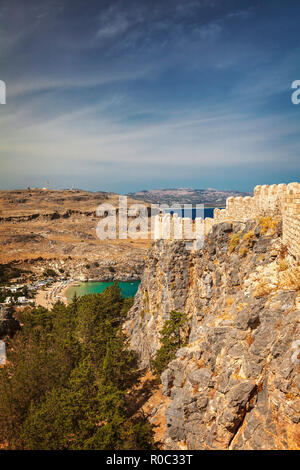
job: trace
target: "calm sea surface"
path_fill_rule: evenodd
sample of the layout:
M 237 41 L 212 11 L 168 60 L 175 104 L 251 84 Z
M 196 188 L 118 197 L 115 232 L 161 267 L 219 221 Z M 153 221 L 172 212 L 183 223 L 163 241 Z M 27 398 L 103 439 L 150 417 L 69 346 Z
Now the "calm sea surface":
M 198 211 L 197 215 L 196 212 L 196 208 L 192 208 L 194 209 L 179 210 L 173 211 L 169 210 L 165 210 L 166 214 L 167 213 L 173 212 L 172 213 L 176 212 L 180 217 L 184 217 L 191 218 L 194 220 L 196 216 L 199 217 L 205 218 L 208 217 L 213 218 L 213 216 L 214 208 L 204 208 L 204 214 L 201 213 L 201 211 Z M 224 207 L 220 207 L 220 209 L 222 208 Z
M 75 293 L 79 296 L 96 293 L 100 293 L 108 286 L 114 284 L 111 282 L 83 282 L 76 286 L 70 287 L 67 292 L 67 297 L 70 302 Z M 140 281 L 134 281 L 132 282 L 119 282 L 118 284 L 122 291 L 122 296 L 127 297 L 135 296 L 136 292 L 137 292 Z M 194 219 L 196 215 L 195 209 L 185 210 L 184 216 Z M 214 208 L 204 208 L 204 217 L 213 217 Z M 178 213 L 179 217 L 183 215 L 182 213 Z M 201 217 L 201 214 L 196 214 Z
M 76 286 L 70 287 L 67 292 L 67 297 L 69 301 L 72 299 L 75 293 L 79 296 L 96 293 L 100 293 L 107 287 L 113 284 L 113 282 L 83 282 Z M 134 281 L 130 282 L 118 282 L 118 284 L 121 289 L 123 297 L 128 297 L 135 296 L 136 292 L 137 292 L 140 281 Z

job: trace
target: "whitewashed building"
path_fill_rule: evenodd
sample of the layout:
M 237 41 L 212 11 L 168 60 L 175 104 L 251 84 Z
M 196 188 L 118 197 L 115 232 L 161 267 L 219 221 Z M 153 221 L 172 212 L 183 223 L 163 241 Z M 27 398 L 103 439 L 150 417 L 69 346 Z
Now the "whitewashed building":
M 5 341 L 4 343 L 1 339 L 0 341 L 0 366 L 5 364 L 6 360 L 6 348 Z

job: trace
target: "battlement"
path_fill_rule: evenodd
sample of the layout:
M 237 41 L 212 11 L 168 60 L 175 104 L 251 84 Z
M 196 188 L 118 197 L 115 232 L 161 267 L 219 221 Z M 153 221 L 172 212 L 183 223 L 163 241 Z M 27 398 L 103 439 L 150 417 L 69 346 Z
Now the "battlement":
M 226 202 L 226 209 L 214 209 L 214 218 L 196 219 L 193 223 L 189 220 L 180 218 L 175 213 L 172 218 L 168 213 L 162 216 L 158 215 L 155 217 L 154 228 L 154 238 L 157 239 L 182 239 L 182 229 L 185 233 L 184 239 L 193 239 L 193 236 L 186 236 L 186 234 L 198 233 L 207 234 L 211 229 L 214 224 L 226 221 L 239 221 L 243 222 L 261 217 L 265 217 L 269 216 L 282 221 L 283 242 L 287 247 L 289 252 L 300 262 L 300 183 L 296 183 L 273 185 L 264 185 L 255 187 L 253 197 L 229 197 Z
M 287 246 L 289 251 L 296 259 L 300 260 L 300 183 L 292 183 L 287 184 L 255 186 L 254 191 L 254 197 L 246 197 L 228 198 L 226 202 L 226 209 L 220 210 L 215 208 L 214 215 L 214 223 L 225 221 L 244 221 L 257 218 L 257 217 L 270 216 L 282 221 L 283 225 L 283 241 Z

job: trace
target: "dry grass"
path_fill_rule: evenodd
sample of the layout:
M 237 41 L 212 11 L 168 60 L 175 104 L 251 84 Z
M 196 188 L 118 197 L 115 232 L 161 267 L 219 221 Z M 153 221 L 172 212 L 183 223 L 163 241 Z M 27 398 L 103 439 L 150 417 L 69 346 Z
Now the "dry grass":
M 254 242 L 255 238 L 255 235 L 253 230 L 250 230 L 250 231 L 244 234 L 243 237 L 243 245 L 240 247 L 239 252 L 239 253 L 241 257 L 245 257 L 249 251 L 249 249 L 253 247 Z
M 245 340 L 245 341 L 249 348 L 251 345 L 254 341 L 254 339 L 251 332 L 249 332 L 246 337 Z
M 142 301 L 143 301 L 143 305 L 148 305 L 149 303 L 149 294 L 147 290 L 145 290 L 144 293 Z
M 245 257 L 247 254 L 249 250 L 248 249 L 246 246 L 242 246 L 239 250 L 239 253 L 241 257 Z
M 265 216 L 267 217 L 261 217 L 258 219 L 258 223 L 261 228 L 262 228 L 261 233 L 264 234 L 270 232 L 270 234 L 274 234 L 277 228 L 278 222 L 280 222 L 276 219 L 274 219 L 270 216 Z
M 225 302 L 228 307 L 231 307 L 234 302 L 235 299 L 232 297 L 230 296 L 226 298 Z
M 256 298 L 260 298 L 270 294 L 273 290 L 273 287 L 266 283 L 262 282 L 261 282 L 259 283 L 258 283 L 254 292 L 254 297 Z
M 241 232 L 237 232 L 239 233 L 235 233 L 231 234 L 229 244 L 229 253 L 231 253 L 235 250 L 237 246 L 239 246 L 241 239 Z
M 38 259 L 41 257 L 45 260 L 49 261 L 52 260 L 56 260 L 57 256 L 53 253 L 49 253 L 44 251 L 35 252 L 35 253 L 31 252 L 23 251 L 19 253 L 14 252 L 1 254 L 0 259 L 0 263 L 10 263 L 16 260 L 20 261 L 27 260 L 31 260 L 33 261 Z M 66 259 L 69 257 L 67 256 L 60 256 L 60 259 Z
M 235 310 L 238 312 L 242 311 L 247 305 L 247 303 L 241 302 L 240 302 L 235 306 Z
M 35 260 L 40 257 L 46 260 L 65 260 L 69 255 L 73 258 L 86 259 L 91 262 L 95 259 L 112 260 L 120 261 L 120 256 L 129 257 L 136 256 L 143 260 L 146 251 L 151 245 L 151 240 L 147 232 L 144 239 L 110 240 L 99 240 L 96 236 L 96 228 L 99 218 L 95 216 L 96 207 L 103 202 L 108 202 L 117 207 L 119 202 L 118 195 L 97 193 L 90 193 L 83 191 L 57 191 L 22 190 L 18 191 L 0 191 L 1 216 L 3 219 L 0 224 L 0 263 L 9 263 L 13 261 Z M 52 220 L 51 215 L 55 212 L 59 213 L 61 218 Z M 26 217 L 34 215 L 39 213 L 39 217 L 31 220 L 26 220 Z M 128 202 L 129 206 L 134 202 L 131 198 Z M 67 217 L 63 216 L 69 211 L 71 215 Z M 40 236 L 33 239 L 32 235 Z
M 292 266 L 282 272 L 279 281 L 279 287 L 284 289 L 299 290 L 300 290 L 300 266 Z
M 282 259 L 286 257 L 288 253 L 288 249 L 286 245 L 282 244 L 281 244 L 279 252 L 279 256 L 281 260 Z
M 289 265 L 287 261 L 288 260 L 283 259 L 279 259 L 278 262 L 278 268 L 280 272 L 283 271 L 287 270 Z
M 243 239 L 245 243 L 246 246 L 251 247 L 253 246 L 254 238 L 255 240 L 255 235 L 253 230 L 250 230 L 250 231 L 245 234 L 244 233 Z
M 145 316 L 145 311 L 143 308 L 140 312 L 140 316 L 141 320 L 143 320 Z
M 286 290 L 300 291 L 300 265 L 290 265 L 287 260 L 279 259 L 277 262 L 277 277 L 275 272 L 275 277 L 271 283 L 269 279 L 260 279 L 256 284 L 254 292 L 254 297 L 258 298 L 269 295 L 272 292 L 279 289 Z

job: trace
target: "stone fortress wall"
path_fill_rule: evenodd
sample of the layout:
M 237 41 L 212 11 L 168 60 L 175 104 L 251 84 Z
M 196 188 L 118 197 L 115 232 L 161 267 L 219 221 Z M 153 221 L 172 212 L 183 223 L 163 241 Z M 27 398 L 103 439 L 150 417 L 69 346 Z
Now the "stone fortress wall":
M 223 221 L 236 220 L 243 221 L 260 217 L 270 216 L 283 222 L 283 242 L 287 247 L 290 253 L 298 260 L 300 260 L 300 183 L 291 183 L 287 184 L 255 186 L 253 197 L 244 197 L 228 198 L 226 202 L 226 210 L 215 209 L 214 213 L 213 224 Z
M 287 247 L 290 254 L 300 261 L 300 183 L 292 183 L 288 184 L 255 186 L 254 191 L 254 197 L 231 197 L 226 200 L 226 209 L 214 209 L 214 218 L 196 219 L 193 224 L 203 225 L 203 233 L 207 234 L 214 224 L 226 221 L 244 221 L 269 216 L 282 221 L 283 242 Z M 166 239 L 171 238 L 180 239 L 180 228 L 182 221 L 184 226 L 189 222 L 174 215 L 171 219 L 169 213 L 162 216 L 157 215 L 155 218 L 154 229 L 154 239 Z M 173 218 L 173 224 L 169 223 Z

